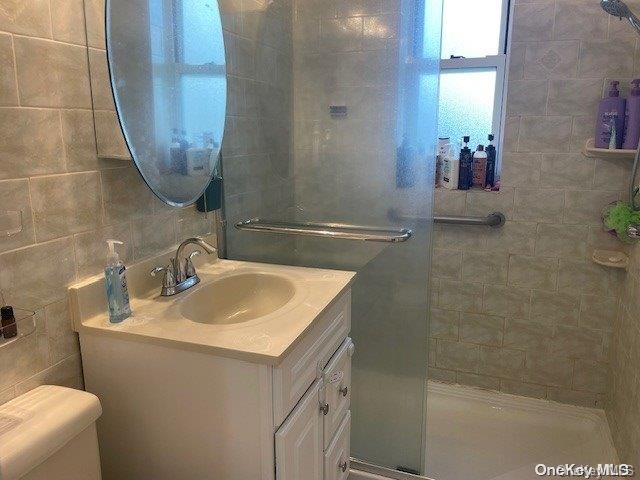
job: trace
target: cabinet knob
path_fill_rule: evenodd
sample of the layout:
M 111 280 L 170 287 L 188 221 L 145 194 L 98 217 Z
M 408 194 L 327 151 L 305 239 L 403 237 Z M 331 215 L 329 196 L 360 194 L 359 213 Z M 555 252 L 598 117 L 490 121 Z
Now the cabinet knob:
M 348 466 L 348 462 L 346 460 L 341 462 L 340 462 L 338 466 L 339 468 L 342 472 L 346 472 Z
M 326 403 L 321 404 L 320 406 L 320 410 L 322 414 L 326 416 L 329 412 L 330 408 L 329 404 L 325 402 Z
M 348 394 L 348 386 L 345 386 L 341 388 L 340 387 L 339 392 L 343 395 L 341 396 L 346 397 Z

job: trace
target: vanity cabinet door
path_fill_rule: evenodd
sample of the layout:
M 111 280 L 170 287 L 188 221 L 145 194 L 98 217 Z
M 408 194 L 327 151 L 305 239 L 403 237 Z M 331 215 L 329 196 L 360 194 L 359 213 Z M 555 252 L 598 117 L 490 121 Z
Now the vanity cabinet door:
M 275 434 L 276 462 L 276 480 L 322 480 L 323 476 L 323 416 L 320 410 L 320 400 L 321 380 L 317 380 L 307 392 Z
M 351 415 L 349 410 L 344 417 L 336 433 L 335 437 L 330 444 L 325 453 L 324 468 L 324 480 L 346 480 L 349 475 L 350 447 L 350 425 Z
M 347 338 L 336 352 L 323 372 L 323 376 L 325 387 L 325 400 L 329 407 L 328 412 L 324 419 L 324 447 L 326 448 L 332 440 L 345 415 L 350 408 L 351 388 L 351 358 L 355 349 L 353 342 L 350 338 Z

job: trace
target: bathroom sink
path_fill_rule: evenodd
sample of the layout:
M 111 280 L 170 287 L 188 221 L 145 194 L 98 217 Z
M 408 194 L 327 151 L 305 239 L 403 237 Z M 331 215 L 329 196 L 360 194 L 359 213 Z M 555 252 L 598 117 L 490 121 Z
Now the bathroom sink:
M 219 325 L 229 325 L 242 323 L 269 315 L 287 304 L 294 296 L 296 288 L 293 282 L 286 278 L 275 274 L 259 273 L 245 273 L 225 277 L 204 285 L 183 300 L 181 307 L 181 314 L 186 318 L 194 322 Z

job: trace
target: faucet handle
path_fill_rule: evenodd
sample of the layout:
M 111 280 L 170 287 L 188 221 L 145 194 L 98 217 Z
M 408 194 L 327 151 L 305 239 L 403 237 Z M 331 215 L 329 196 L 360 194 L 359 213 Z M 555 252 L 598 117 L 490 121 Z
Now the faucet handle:
M 187 278 L 190 278 L 196 276 L 196 271 L 192 261 L 193 258 L 200 255 L 202 253 L 199 251 L 195 251 L 190 254 L 186 260 L 186 265 L 185 270 Z
M 176 285 L 176 281 L 172 266 L 170 265 L 164 267 L 156 267 L 150 271 L 150 275 L 153 277 L 157 276 L 160 272 L 164 272 L 163 283 L 163 287 L 173 287 Z

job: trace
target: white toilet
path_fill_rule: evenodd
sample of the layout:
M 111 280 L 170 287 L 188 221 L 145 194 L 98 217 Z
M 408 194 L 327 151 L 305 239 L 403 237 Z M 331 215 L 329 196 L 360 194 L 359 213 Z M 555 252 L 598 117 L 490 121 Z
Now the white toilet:
M 101 405 L 97 397 L 87 392 L 56 386 L 41 386 L 0 406 L 0 480 L 100 480 L 101 474 L 97 436 L 95 423 L 102 413 Z

